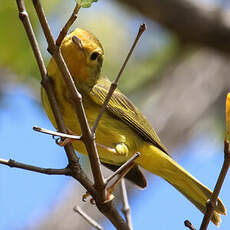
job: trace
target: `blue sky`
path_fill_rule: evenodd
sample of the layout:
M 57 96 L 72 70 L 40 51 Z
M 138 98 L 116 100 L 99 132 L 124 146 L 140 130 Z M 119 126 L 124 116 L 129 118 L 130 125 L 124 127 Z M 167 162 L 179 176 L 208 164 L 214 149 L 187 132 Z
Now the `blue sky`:
M 11 87 L 10 93 L 3 98 L 0 114 L 0 123 L 1 127 L 0 138 L 2 141 L 0 153 L 0 157 L 7 159 L 11 158 L 19 161 L 44 167 L 54 167 L 58 168 L 65 167 L 67 161 L 63 150 L 52 141 L 51 137 L 34 132 L 32 128 L 35 124 L 49 129 L 53 129 L 42 109 L 31 99 L 29 91 L 23 87 Z M 64 176 L 48 176 L 18 169 L 10 168 L 0 164 L 0 201 L 1 205 L 0 210 L 5 215 L 0 215 L 0 229 L 9 230 L 15 230 L 24 228 L 29 220 L 36 220 L 49 210 L 62 195 L 66 187 L 73 180 Z M 130 202 L 132 210 L 134 229 L 146 229 L 147 227 L 153 229 L 168 229 L 169 225 L 173 229 L 184 229 L 183 222 L 186 219 L 190 219 L 195 226 L 199 226 L 202 219 L 202 215 L 182 195 L 160 178 L 150 175 L 147 189 L 143 190 L 136 189 L 131 197 Z M 186 148 L 179 148 L 175 151 L 182 153 L 187 152 L 193 153 L 177 159 L 179 163 L 205 184 L 211 188 L 213 188 L 222 164 L 223 157 L 222 152 L 222 146 L 213 141 L 213 136 L 206 136 L 205 139 L 202 135 L 194 138 Z M 230 178 L 228 174 L 220 196 L 228 209 L 230 206 L 230 198 L 229 196 Z M 230 219 L 227 215 L 223 220 L 220 229 L 229 229 L 230 223 Z M 106 225 L 105 229 L 115 229 L 110 225 Z M 217 229 L 211 223 L 209 229 Z

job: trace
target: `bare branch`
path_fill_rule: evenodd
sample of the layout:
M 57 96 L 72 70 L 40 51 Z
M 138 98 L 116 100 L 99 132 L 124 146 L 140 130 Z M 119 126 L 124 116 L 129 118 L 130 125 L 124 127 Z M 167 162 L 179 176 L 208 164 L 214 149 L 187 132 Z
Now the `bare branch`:
M 135 160 L 140 156 L 140 153 L 138 152 L 136 153 L 126 162 L 113 173 L 112 175 L 105 179 L 106 186 L 116 175 L 118 175 L 119 174 L 127 168 L 129 168 L 129 167 L 134 161 Z
M 71 172 L 69 168 L 67 167 L 62 169 L 58 169 L 44 168 L 39 167 L 27 164 L 21 163 L 11 159 L 7 160 L 3 159 L 0 158 L 0 164 L 2 164 L 6 165 L 10 167 L 13 167 L 22 169 L 30 171 L 32 171 L 44 174 L 53 175 L 71 175 Z
M 56 41 L 56 45 L 59 47 L 61 44 L 64 38 L 68 32 L 69 29 L 77 18 L 78 11 L 79 11 L 81 7 L 78 4 L 76 0 L 76 5 L 72 14 L 68 20 L 65 25 L 62 29 Z
M 189 220 L 185 220 L 184 223 L 185 226 L 191 230 L 196 230 L 194 226 L 193 226 Z
M 140 25 L 139 30 L 132 46 L 121 68 L 115 80 L 111 85 L 108 93 L 101 108 L 100 112 L 96 120 L 93 125 L 92 129 L 92 133 L 95 133 L 96 131 L 96 129 L 103 114 L 109 101 L 111 98 L 113 93 L 117 87 L 118 82 L 120 78 L 120 77 L 124 70 L 130 57 L 132 54 L 135 47 L 141 36 L 146 29 L 146 25 L 145 24 L 141 24 L 143 25 Z
M 93 197 L 95 200 L 98 208 L 112 223 L 117 229 L 126 230 L 130 229 L 115 208 L 112 202 L 103 203 L 106 199 L 106 193 L 103 175 L 101 173 L 99 157 L 98 156 L 95 141 L 88 124 L 85 113 L 83 108 L 81 95 L 79 93 L 76 88 L 72 78 L 69 72 L 62 56 L 59 48 L 55 43 L 42 7 L 39 0 L 32 0 L 43 30 L 48 43 L 48 50 L 53 56 L 65 80 L 70 93 L 71 98 L 75 105 L 75 109 L 79 119 L 83 135 L 83 140 L 86 146 L 87 151 L 89 155 L 91 166 L 93 173 L 95 184 L 93 185 L 81 168 L 77 157 L 71 144 L 66 145 L 65 149 L 69 162 L 69 167 L 71 171 L 71 175 L 80 182 Z M 46 90 L 56 121 L 58 128 L 61 132 L 66 133 L 67 131 L 62 118 L 55 96 L 52 83 L 48 78 L 44 63 L 40 55 L 38 62 L 42 77 L 42 85 Z M 20 17 L 24 25 L 31 42 L 35 56 L 40 52 L 35 38 L 23 0 L 17 0 Z M 29 35 L 30 32 L 32 36 Z
M 127 192 L 125 183 L 125 179 L 123 177 L 121 181 L 121 186 L 122 196 L 123 206 L 122 210 L 125 216 L 126 220 L 127 223 L 130 229 L 131 230 L 133 230 L 132 224 L 131 213 L 131 209 L 129 205 Z
M 68 138 L 76 140 L 81 140 L 81 138 L 83 137 L 74 135 L 62 133 L 54 131 L 53 131 L 46 129 L 35 126 L 33 128 L 34 132 L 35 131 L 46 134 L 54 136 L 60 136 L 58 137 Z
M 90 225 L 99 230 L 103 230 L 103 228 L 94 220 L 82 210 L 79 206 L 76 206 L 72 209 L 76 212 L 86 220 Z
M 41 73 L 42 80 L 41 84 L 45 89 L 52 109 L 58 128 L 61 132 L 66 133 L 67 131 L 61 114 L 60 109 L 55 96 L 53 87 L 52 83 L 47 75 L 47 73 L 44 62 L 42 58 L 41 53 L 39 49 L 38 44 L 36 39 L 26 10 L 25 5 L 23 0 L 17 0 L 17 3 L 19 12 L 19 16 L 24 26 L 30 41 L 35 56 Z M 90 194 L 94 194 L 97 192 L 94 188 L 92 183 L 81 168 L 78 157 L 76 155 L 71 142 L 64 147 L 68 158 L 70 167 L 72 172 L 72 176 L 80 182 L 86 189 Z
M 83 106 L 82 102 L 82 98 L 75 85 L 71 75 L 61 54 L 59 47 L 55 43 L 42 7 L 39 0 L 32 0 L 36 11 L 44 33 L 48 44 L 48 50 L 53 56 L 63 76 L 67 86 L 69 90 L 70 96 L 74 104 L 75 111 L 79 120 L 79 123 L 81 127 L 82 133 L 82 140 L 84 141 L 89 157 L 94 179 L 95 187 L 102 194 L 97 198 L 103 201 L 107 200 L 106 199 L 106 193 L 103 174 L 102 175 L 100 162 L 96 146 L 94 135 L 92 135 L 86 116 Z
M 209 201 L 207 203 L 206 208 L 206 212 L 203 218 L 203 220 L 201 226 L 200 225 L 200 230 L 206 230 L 210 221 L 214 210 L 216 206 L 216 204 L 220 190 L 221 190 L 224 180 L 229 168 L 230 164 L 230 158 L 229 143 L 227 139 L 225 139 L 224 146 L 224 151 L 225 155 L 224 156 L 224 160 L 221 171 L 219 175 L 218 179 L 213 192 L 211 196 Z

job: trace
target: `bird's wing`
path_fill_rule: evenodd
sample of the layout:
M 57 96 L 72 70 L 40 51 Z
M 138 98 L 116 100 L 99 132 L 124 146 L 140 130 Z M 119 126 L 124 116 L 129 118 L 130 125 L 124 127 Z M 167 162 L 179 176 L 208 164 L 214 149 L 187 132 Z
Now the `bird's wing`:
M 128 126 L 132 128 L 140 135 L 145 139 L 153 144 L 167 154 L 167 150 L 161 143 L 159 138 L 147 120 L 143 115 L 133 104 L 129 99 L 118 90 L 115 90 L 106 108 L 107 110 L 127 124 Z M 103 80 L 99 80 L 97 84 L 93 87 L 90 93 L 92 99 L 96 104 L 102 105 L 109 90 L 111 82 L 104 77 Z

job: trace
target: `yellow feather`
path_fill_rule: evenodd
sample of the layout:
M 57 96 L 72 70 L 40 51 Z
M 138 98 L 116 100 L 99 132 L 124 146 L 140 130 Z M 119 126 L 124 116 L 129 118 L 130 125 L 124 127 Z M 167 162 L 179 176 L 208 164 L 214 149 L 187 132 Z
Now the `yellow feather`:
M 161 143 L 159 138 L 147 120 L 139 110 L 117 89 L 113 95 L 103 115 L 96 132 L 96 141 L 100 158 L 102 162 L 119 166 L 129 159 L 135 152 L 140 152 L 141 156 L 136 161 L 136 163 L 151 172 L 163 178 L 171 184 L 194 204 L 201 212 L 205 211 L 206 202 L 210 197 L 212 192 L 192 176 L 169 156 L 166 149 Z M 94 35 L 87 31 L 80 29 L 76 29 L 65 38 L 61 46 L 61 51 L 78 90 L 82 94 L 83 102 L 87 117 L 91 128 L 98 115 L 103 102 L 108 92 L 111 82 L 101 74 L 101 69 L 104 53 L 101 45 Z M 80 125 L 79 124 L 70 100 L 70 96 L 67 87 L 55 62 L 52 58 L 47 68 L 48 72 L 54 83 L 55 92 L 66 126 L 77 135 L 81 135 Z M 45 91 L 42 87 L 42 102 L 49 118 L 55 127 L 57 127 Z M 214 224 L 218 225 L 221 220 L 219 214 L 225 214 L 226 211 L 220 199 L 218 199 L 218 204 L 216 207 L 212 220 Z M 87 154 L 86 149 L 83 143 L 79 141 L 73 141 L 74 148 L 80 153 Z M 141 184 L 146 185 L 145 179 Z

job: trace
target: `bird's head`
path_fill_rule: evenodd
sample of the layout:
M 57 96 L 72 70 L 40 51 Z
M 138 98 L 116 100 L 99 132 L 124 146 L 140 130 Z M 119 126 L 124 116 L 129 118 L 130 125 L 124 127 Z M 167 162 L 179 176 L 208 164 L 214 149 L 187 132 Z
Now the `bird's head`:
M 61 45 L 61 52 L 65 61 L 74 80 L 77 84 L 86 83 L 92 85 L 98 77 L 100 73 L 103 60 L 103 56 L 104 52 L 102 47 L 100 43 L 96 37 L 91 33 L 82 29 L 78 28 L 65 37 Z

